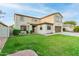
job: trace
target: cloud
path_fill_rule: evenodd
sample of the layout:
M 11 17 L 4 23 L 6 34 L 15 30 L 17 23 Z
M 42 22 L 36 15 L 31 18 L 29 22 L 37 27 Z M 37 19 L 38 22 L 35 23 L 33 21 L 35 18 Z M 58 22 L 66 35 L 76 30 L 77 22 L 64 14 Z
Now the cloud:
M 64 12 L 61 14 L 64 16 L 65 20 L 72 19 L 79 15 L 79 6 L 78 8 L 79 4 L 72 4 L 67 8 L 66 8 Z
M 0 3 L 0 6 L 3 6 L 15 9 L 16 11 L 16 9 L 21 10 L 23 10 L 37 13 L 38 14 L 39 13 L 45 15 L 46 15 L 56 12 L 60 12 L 61 14 L 61 11 L 59 11 L 55 9 L 45 6 L 45 4 L 39 4 L 41 3 L 35 5 L 38 5 L 38 8 L 36 8 L 31 5 L 25 5 L 25 6 L 18 4 L 12 4 L 4 3 Z M 72 18 L 78 15 L 79 15 L 78 10 L 79 12 L 79 4 L 71 4 L 69 7 L 65 8 L 65 9 L 62 13 L 62 15 L 63 15 L 65 19 Z
M 79 15 L 78 12 L 73 12 L 75 11 L 67 10 L 69 11 L 65 11 L 61 14 L 65 17 L 64 18 L 68 19 L 69 18 L 73 18 L 78 15 Z
M 51 6 L 49 7 L 44 4 L 40 4 L 40 3 L 39 4 L 34 4 L 32 5 L 32 4 L 26 4 L 26 5 L 22 5 L 22 4 L 8 4 L 8 3 L 0 3 L 0 6 L 7 7 L 15 11 L 17 10 L 23 10 L 26 14 L 30 13 L 29 14 L 32 14 L 33 16 L 35 15 L 35 16 L 40 16 L 41 17 L 42 16 L 48 15 L 48 14 L 55 13 L 55 12 L 59 12 L 62 13 L 63 16 L 64 16 L 64 19 L 66 21 L 75 19 L 76 21 L 79 21 L 78 19 L 79 19 L 78 15 L 79 16 L 79 4 L 71 4 L 67 7 L 66 8 L 64 7 L 63 8 L 65 8 L 65 9 L 63 10 L 63 12 L 61 12 L 62 9 L 60 9 L 60 11 L 59 10 L 53 9 L 53 7 Z M 59 7 L 62 7 L 62 6 L 59 6 Z M 77 17 L 78 19 L 76 19 Z M 27 12 L 29 12 L 27 13 Z M 34 14 L 33 14 L 34 13 Z
M 52 9 L 48 7 L 43 4 L 39 4 L 35 5 L 36 7 L 35 7 L 31 5 L 27 5 L 15 4 L 1 3 L 0 2 L 0 7 L 3 7 L 4 7 L 3 10 L 5 11 L 6 11 L 6 16 L 5 20 L 1 20 L 3 21 L 8 24 L 12 24 L 13 22 L 14 21 L 10 19 L 13 19 L 13 13 L 24 13 L 22 14 L 26 13 L 25 14 L 34 16 L 39 17 L 45 16 L 51 13 L 56 12 L 56 10 L 54 9 Z M 20 12 L 18 11 L 21 10 Z M 4 10 L 4 8 L 6 9 Z M 37 5 L 38 5 L 39 6 L 37 6 Z M 6 21 L 7 22 L 5 22 L 5 21 Z M 1 9 L 2 9 L 2 8 L 1 8 Z
M 44 13 L 42 14 L 46 13 L 46 12 L 42 10 L 36 9 L 30 6 L 24 6 L 16 4 L 0 4 L 0 6 L 3 6 L 11 8 L 23 10 L 36 12 L 39 13 Z
M 47 14 L 55 12 L 57 12 L 57 10 L 49 8 L 50 7 L 46 7 L 44 4 L 40 4 L 39 3 L 38 8 L 34 8 L 33 6 L 29 5 L 23 6 L 19 4 L 6 4 L 8 3 L 4 4 L 2 4 L 4 3 L 0 4 L 0 6 L 10 7 L 11 8 L 23 10 L 28 11 L 30 11 L 43 14 Z

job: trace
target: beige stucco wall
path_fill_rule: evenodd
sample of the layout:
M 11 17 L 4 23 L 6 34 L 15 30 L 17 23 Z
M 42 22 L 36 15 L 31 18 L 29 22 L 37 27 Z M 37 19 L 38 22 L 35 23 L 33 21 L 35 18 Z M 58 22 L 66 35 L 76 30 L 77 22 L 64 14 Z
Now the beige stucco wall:
M 60 22 L 56 22 L 55 20 L 55 16 L 57 16 L 61 17 L 61 21 L 62 19 L 62 18 L 60 14 L 56 14 L 54 15 L 48 16 L 44 18 L 43 18 L 39 21 L 37 22 L 40 23 L 44 23 L 45 22 L 54 24 L 56 26 L 62 26 L 62 21 Z
M 61 22 L 57 22 L 56 23 L 55 18 L 54 19 L 54 27 L 57 26 L 61 26 L 61 32 L 63 32 L 63 17 L 61 15 L 57 14 L 53 16 L 56 17 L 54 16 L 59 16 L 61 20 Z M 55 31 L 55 28 L 54 29 Z
M 59 14 L 55 14 L 57 15 L 54 15 L 54 25 L 57 26 L 63 26 L 62 18 Z M 55 20 L 55 16 L 59 16 L 61 20 L 61 22 L 56 22 Z
M 54 16 L 52 15 L 47 17 L 46 17 L 40 20 L 40 23 L 46 22 L 50 23 L 54 23 Z
M 36 33 L 40 34 L 44 34 L 46 32 L 45 29 L 46 26 L 43 24 L 44 25 L 38 25 L 36 28 Z M 41 30 L 40 31 L 40 26 L 42 26 L 43 29 Z
M 27 27 L 28 23 L 33 19 L 26 17 L 25 16 L 23 20 L 20 20 L 20 16 L 16 15 L 15 18 L 15 27 L 16 29 L 20 29 L 21 24 L 22 25 L 26 25 Z
M 44 18 L 39 21 L 39 23 L 44 23 L 45 22 L 54 24 L 50 26 L 52 26 L 52 29 L 50 30 L 44 29 L 44 32 L 43 30 L 39 30 L 36 32 L 43 33 L 51 33 L 51 32 L 55 33 L 55 26 L 61 26 L 61 32 L 63 32 L 63 24 L 61 15 L 58 14 L 52 15 Z M 55 20 L 55 16 L 59 16 L 61 20 L 61 22 L 56 22 Z M 47 28 L 46 25 L 43 25 L 44 28 Z M 39 25 L 37 29 L 39 29 L 40 25 Z
M 36 28 L 36 32 L 40 34 L 44 34 L 53 33 L 54 32 L 53 27 L 53 25 L 51 25 L 51 30 L 47 30 L 47 25 L 49 24 L 41 24 L 43 25 L 38 25 Z M 42 26 L 42 30 L 40 30 L 40 26 Z
M 28 29 L 28 25 L 32 23 L 35 23 L 35 20 L 39 20 L 37 19 L 32 18 L 28 17 L 27 17 L 22 16 L 23 17 L 24 17 L 24 20 L 20 20 L 21 15 L 20 17 L 19 15 L 15 15 L 15 21 L 14 19 L 15 23 L 14 28 L 16 29 L 20 29 L 21 24 L 22 25 L 26 25 Z
M 0 25 L 0 37 L 9 37 L 9 32 L 10 34 L 9 29 L 8 27 L 1 24 Z
M 46 22 L 48 23 L 52 23 L 53 25 L 52 24 L 52 29 L 51 30 L 47 30 L 47 28 L 46 24 L 42 24 L 44 30 L 38 30 L 40 29 L 40 25 L 39 25 L 35 28 L 35 32 L 38 33 L 42 33 L 42 34 L 47 32 L 48 33 L 52 32 L 55 33 L 55 26 L 61 26 L 61 28 L 62 26 L 61 31 L 63 31 L 63 26 L 62 21 L 60 22 L 55 22 L 55 16 L 57 16 L 57 15 L 61 17 L 61 21 L 62 19 L 61 15 L 57 14 L 53 15 L 51 15 L 44 18 L 39 19 L 41 20 L 28 17 L 24 17 L 23 15 L 24 19 L 25 20 L 20 20 L 20 16 L 19 15 L 15 15 L 15 23 L 14 28 L 19 29 L 20 29 L 21 24 L 22 25 L 26 25 L 28 29 L 29 22 L 30 23 L 34 23 L 38 24 Z M 39 20 L 37 21 L 34 20 Z

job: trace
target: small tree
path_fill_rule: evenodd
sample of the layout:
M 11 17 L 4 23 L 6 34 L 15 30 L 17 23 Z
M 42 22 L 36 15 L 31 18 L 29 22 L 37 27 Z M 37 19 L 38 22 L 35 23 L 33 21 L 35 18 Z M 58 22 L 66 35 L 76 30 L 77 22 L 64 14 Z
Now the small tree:
M 75 32 L 79 32 L 79 26 L 75 26 L 74 31 Z
M 76 24 L 76 22 L 74 21 L 67 21 L 63 23 L 66 24 L 70 24 L 75 26 Z
M 13 31 L 13 35 L 19 35 L 19 34 L 21 30 L 15 29 Z

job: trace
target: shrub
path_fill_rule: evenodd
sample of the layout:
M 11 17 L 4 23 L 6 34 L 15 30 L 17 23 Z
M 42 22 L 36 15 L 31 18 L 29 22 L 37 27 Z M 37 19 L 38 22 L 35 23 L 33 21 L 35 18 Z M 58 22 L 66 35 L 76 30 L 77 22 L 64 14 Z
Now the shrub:
M 79 32 L 79 26 L 77 26 L 74 28 L 74 32 Z
M 13 31 L 13 35 L 19 35 L 19 34 L 21 30 L 14 29 Z

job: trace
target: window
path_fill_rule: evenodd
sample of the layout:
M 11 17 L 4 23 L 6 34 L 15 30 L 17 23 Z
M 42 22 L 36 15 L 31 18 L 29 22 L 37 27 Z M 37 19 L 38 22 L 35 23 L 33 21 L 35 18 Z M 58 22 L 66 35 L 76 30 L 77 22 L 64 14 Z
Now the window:
M 35 22 L 38 20 L 34 18 L 33 19 L 32 17 L 32 21 Z
M 40 30 L 42 30 L 42 26 L 40 26 Z
M 47 30 L 51 30 L 51 25 L 47 25 Z
M 62 22 L 61 17 L 59 16 L 55 16 L 55 21 L 58 22 Z
M 36 19 L 35 22 L 37 21 Z
M 20 26 L 21 30 L 26 31 L 26 26 L 21 26 L 21 28 Z
M 22 16 L 20 16 L 20 21 L 24 21 L 24 17 Z

